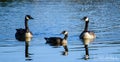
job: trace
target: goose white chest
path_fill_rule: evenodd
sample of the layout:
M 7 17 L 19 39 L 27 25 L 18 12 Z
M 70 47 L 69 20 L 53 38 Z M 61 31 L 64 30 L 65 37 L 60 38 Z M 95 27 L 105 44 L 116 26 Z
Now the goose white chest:
M 93 37 L 93 35 L 92 35 L 87 32 L 85 34 L 84 32 L 83 38 L 86 39 L 92 39 Z
M 32 35 L 29 31 L 28 33 L 25 33 L 25 37 L 32 37 Z

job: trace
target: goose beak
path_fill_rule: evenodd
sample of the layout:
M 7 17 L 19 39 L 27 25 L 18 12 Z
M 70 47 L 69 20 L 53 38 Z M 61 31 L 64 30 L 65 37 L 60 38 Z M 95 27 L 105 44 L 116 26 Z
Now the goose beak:
M 84 20 L 84 18 L 83 18 L 79 20 Z
M 62 34 L 64 34 L 64 32 L 59 33 Z
M 35 19 L 32 17 L 30 17 L 30 19 Z
M 62 33 L 61 33 L 59 34 L 64 34 Z

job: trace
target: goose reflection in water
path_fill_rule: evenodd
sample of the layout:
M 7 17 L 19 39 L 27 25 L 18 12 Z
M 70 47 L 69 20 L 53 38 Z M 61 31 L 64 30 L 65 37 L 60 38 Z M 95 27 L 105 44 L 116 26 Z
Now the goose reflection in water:
M 32 39 L 33 38 L 26 38 L 25 45 L 25 54 L 26 60 L 30 60 L 28 61 L 32 60 L 30 56 L 31 54 L 29 52 L 29 44 Z
M 57 37 L 53 37 L 45 38 L 47 37 L 43 38 L 46 40 L 46 44 L 50 44 L 48 45 L 58 47 L 60 46 L 63 46 L 64 48 L 64 53 L 63 51 L 62 55 L 68 55 L 68 49 L 67 44 L 68 32 L 66 31 L 64 31 L 60 34 L 64 34 L 64 38 Z

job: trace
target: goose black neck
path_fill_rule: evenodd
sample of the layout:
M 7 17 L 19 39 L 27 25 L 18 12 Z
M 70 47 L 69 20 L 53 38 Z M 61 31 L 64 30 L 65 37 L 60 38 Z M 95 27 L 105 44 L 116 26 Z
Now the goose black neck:
M 64 37 L 65 41 L 66 39 L 67 41 L 68 35 L 67 33 Z
M 29 32 L 28 21 L 29 20 L 25 19 L 25 28 L 26 32 Z
M 88 31 L 88 25 L 89 21 L 87 21 L 86 20 L 85 25 L 84 31 Z
M 89 57 L 88 45 L 85 45 L 86 56 L 87 54 Z

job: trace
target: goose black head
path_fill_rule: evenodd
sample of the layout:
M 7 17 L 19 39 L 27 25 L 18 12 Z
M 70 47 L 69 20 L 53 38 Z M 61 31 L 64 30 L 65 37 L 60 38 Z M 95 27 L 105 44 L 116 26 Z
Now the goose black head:
M 62 31 L 61 35 L 62 34 L 67 35 L 69 33 L 66 31 Z
M 27 20 L 32 19 L 34 18 L 29 15 L 26 15 L 25 18 Z
M 86 16 L 82 18 L 84 19 L 83 20 L 87 22 L 88 20 L 89 22 L 89 18 Z

